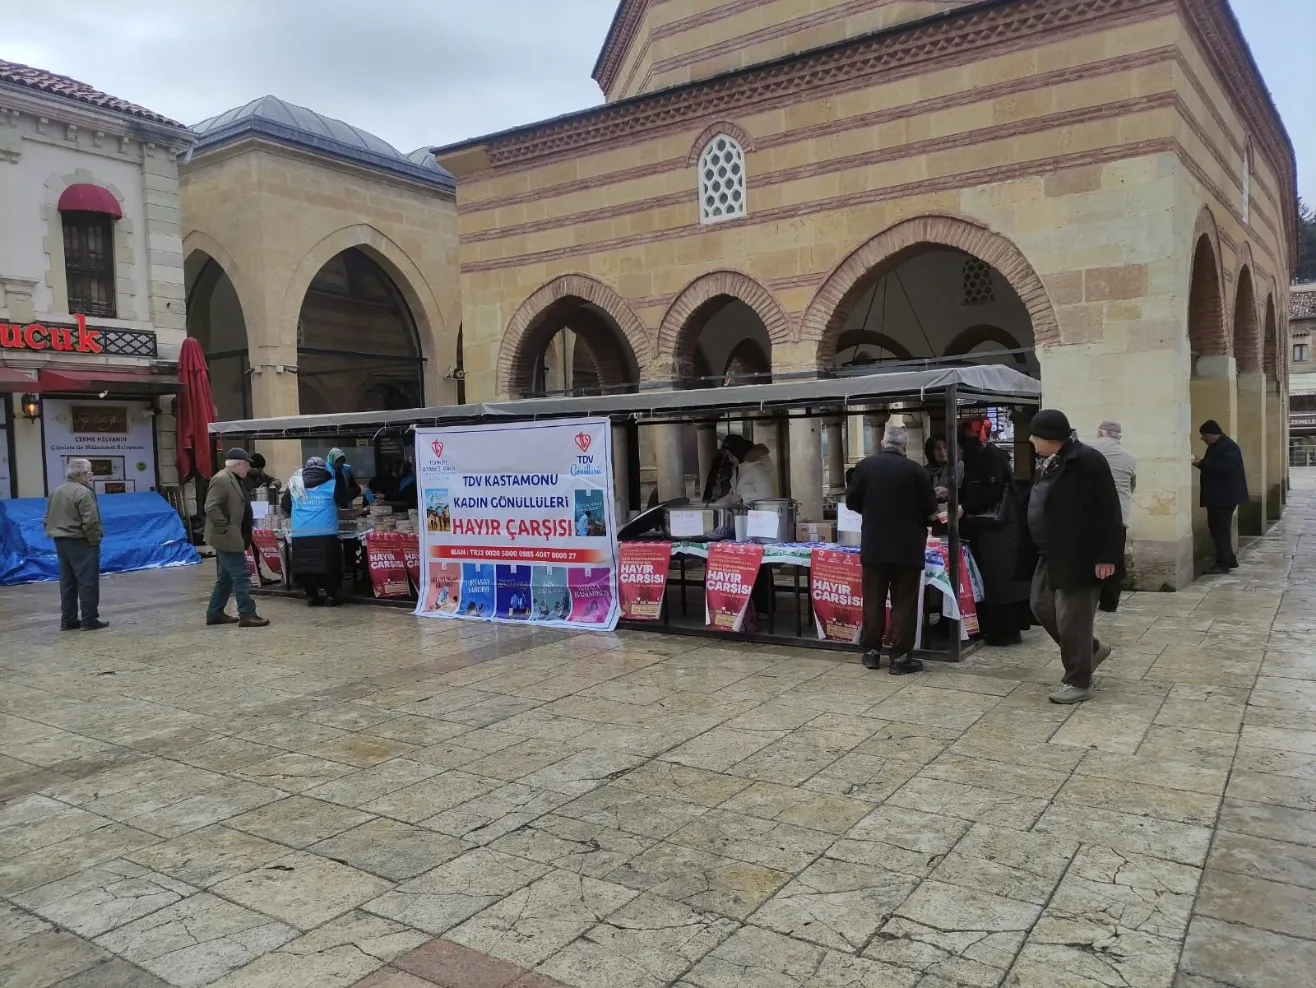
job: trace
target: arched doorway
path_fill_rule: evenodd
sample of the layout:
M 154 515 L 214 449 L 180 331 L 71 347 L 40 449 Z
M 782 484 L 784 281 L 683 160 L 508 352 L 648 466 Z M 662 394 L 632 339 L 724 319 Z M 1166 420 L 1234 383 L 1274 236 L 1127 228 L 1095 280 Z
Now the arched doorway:
M 1280 325 L 1277 320 L 1274 291 L 1268 294 L 1262 328 L 1262 372 L 1265 379 L 1265 420 L 1266 442 L 1265 475 L 1266 483 L 1265 498 L 1266 516 L 1269 521 L 1278 520 L 1282 515 L 1286 500 L 1288 471 L 1287 430 L 1288 411 L 1287 384 L 1283 376 L 1281 359 L 1286 343 L 1280 336 Z
M 1243 265 L 1236 278 L 1235 301 L 1233 313 L 1233 345 L 1236 361 L 1237 385 L 1237 439 L 1243 452 L 1249 493 L 1249 503 L 1240 507 L 1238 516 L 1239 534 L 1252 536 L 1264 534 L 1266 525 L 1264 506 L 1266 440 L 1265 433 L 1265 379 L 1261 372 L 1262 357 L 1259 320 L 1252 273 L 1249 266 Z
M 303 299 L 297 325 L 299 405 L 303 414 L 383 410 L 424 406 L 423 361 L 415 319 L 394 279 L 365 251 L 353 246 L 332 257 L 315 275 Z
M 1203 422 L 1214 418 L 1226 432 L 1234 432 L 1235 376 L 1228 354 L 1228 338 L 1223 315 L 1223 297 L 1217 247 L 1211 232 L 1202 231 L 1195 240 L 1188 304 L 1188 331 L 1190 355 L 1190 414 L 1189 433 L 1195 454 L 1201 455 L 1204 449 L 1198 440 L 1198 430 Z M 1194 552 L 1198 572 L 1209 566 L 1214 556 L 1214 546 L 1210 535 L 1205 509 L 1200 507 L 1200 471 L 1192 470 L 1192 509 Z
M 622 332 L 610 315 L 595 304 L 577 296 L 567 296 L 556 301 L 540 312 L 528 327 L 513 365 L 509 386 L 510 395 L 517 398 L 553 395 L 579 395 L 629 392 L 637 386 L 639 368 Z
M 717 295 L 697 308 L 681 328 L 677 338 L 675 368 L 677 386 L 683 388 L 705 388 L 738 384 L 763 383 L 771 380 L 771 362 L 772 342 L 763 319 L 746 303 L 729 295 Z
M 240 300 L 233 282 L 219 262 L 202 250 L 193 250 L 185 260 L 187 334 L 199 340 L 206 355 L 218 417 L 222 421 L 252 418 L 250 367 L 247 332 Z

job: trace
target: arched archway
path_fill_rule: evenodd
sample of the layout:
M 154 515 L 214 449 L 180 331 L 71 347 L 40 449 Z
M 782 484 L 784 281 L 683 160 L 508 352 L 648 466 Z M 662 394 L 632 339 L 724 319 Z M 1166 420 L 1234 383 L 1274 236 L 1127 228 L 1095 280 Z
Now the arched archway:
M 222 421 L 252 418 L 252 409 L 248 334 L 239 293 L 228 272 L 218 259 L 199 247 L 187 254 L 184 262 L 187 334 L 199 341 L 205 353 L 218 417 Z
M 659 328 L 657 347 L 659 361 L 672 380 L 685 387 L 707 387 L 721 385 L 731 356 L 745 341 L 750 341 L 766 359 L 770 371 L 773 346 L 791 342 L 792 334 L 789 319 L 770 291 L 749 276 L 736 271 L 718 271 L 700 277 L 687 286 L 670 305 Z
M 638 318 L 615 291 L 598 280 L 580 274 L 556 278 L 533 293 L 514 314 L 503 337 L 498 360 L 498 394 L 517 398 L 537 394 L 629 391 L 638 384 L 640 371 L 652 358 L 650 343 Z
M 313 277 L 305 292 L 297 322 L 299 407 L 304 411 L 317 405 L 327 412 L 384 410 L 385 395 L 401 396 L 405 407 L 423 407 L 425 392 L 421 340 L 415 317 L 398 284 L 366 250 L 351 246 L 329 259 Z
M 1286 352 L 1287 341 L 1282 338 L 1283 324 L 1277 319 L 1276 304 L 1276 293 L 1272 284 L 1267 296 L 1261 332 L 1262 338 L 1262 371 L 1265 382 L 1265 420 L 1266 442 L 1265 475 L 1266 486 L 1265 495 L 1266 518 L 1270 521 L 1278 520 L 1282 515 L 1286 499 L 1289 462 L 1287 445 L 1288 441 L 1288 407 L 1287 384 L 1282 357 Z
M 729 386 L 767 381 L 771 379 L 771 366 L 770 359 L 759 344 L 753 339 L 745 338 L 732 351 L 726 362 L 723 374 L 725 384 Z
M 1211 230 L 1202 229 L 1195 237 L 1188 298 L 1187 326 L 1190 354 L 1190 433 L 1195 443 L 1199 426 L 1209 419 L 1215 420 L 1228 433 L 1235 434 L 1236 375 L 1229 356 L 1229 335 L 1224 318 L 1221 268 Z M 1211 565 L 1215 552 L 1204 508 L 1200 507 L 1200 472 L 1191 469 L 1194 552 L 1199 572 Z M 1204 221 L 1199 217 L 1199 230 Z
M 977 359 L 992 359 L 990 355 L 999 354 L 1000 361 L 1014 364 L 1027 373 L 1030 369 L 1030 356 L 1021 343 L 1014 335 L 997 326 L 982 324 L 965 329 L 953 339 L 945 351 L 946 357 L 971 356 Z
M 1248 263 L 1250 254 L 1245 245 L 1239 270 L 1236 276 L 1232 328 L 1233 351 L 1235 355 L 1237 375 L 1237 439 L 1243 452 L 1249 491 L 1249 503 L 1239 508 L 1239 532 L 1244 535 L 1262 535 L 1266 527 L 1264 504 L 1266 441 L 1265 432 L 1265 380 L 1261 372 L 1262 357 L 1261 336 L 1252 272 Z
M 841 336 L 854 328 L 875 331 L 896 339 L 915 357 L 938 358 L 954 336 L 973 325 L 989 322 L 1004 327 L 1027 345 L 1046 346 L 1061 342 L 1058 322 L 1043 283 L 1022 253 L 1008 240 L 979 225 L 953 216 L 924 216 L 902 222 L 867 241 L 840 263 L 819 289 L 804 315 L 799 338 L 817 344 L 818 367 L 825 370 L 833 368 Z M 934 334 L 946 334 L 938 347 Z

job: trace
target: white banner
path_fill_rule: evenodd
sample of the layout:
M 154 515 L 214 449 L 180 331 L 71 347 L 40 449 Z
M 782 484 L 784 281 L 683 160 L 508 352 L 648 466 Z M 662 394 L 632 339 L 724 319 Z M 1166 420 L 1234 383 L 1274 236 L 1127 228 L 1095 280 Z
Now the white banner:
M 416 470 L 420 485 L 422 582 L 416 613 L 422 616 L 512 622 L 611 631 L 618 621 L 617 539 L 612 492 L 611 426 L 607 419 L 580 419 L 568 421 L 416 430 Z
M 43 402 L 43 425 L 46 450 L 45 461 L 48 490 L 52 492 L 66 480 L 67 461 L 71 458 L 85 458 L 91 462 L 95 489 L 100 494 L 148 492 L 156 488 L 154 433 L 154 417 L 149 403 L 140 401 L 109 401 L 89 399 L 48 399 Z

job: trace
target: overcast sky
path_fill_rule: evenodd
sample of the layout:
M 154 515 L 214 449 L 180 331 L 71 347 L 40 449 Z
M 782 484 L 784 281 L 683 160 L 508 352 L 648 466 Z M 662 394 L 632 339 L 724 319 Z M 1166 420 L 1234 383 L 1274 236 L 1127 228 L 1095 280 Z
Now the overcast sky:
M 269 93 L 373 132 L 406 153 L 422 145 L 444 144 L 587 107 L 602 100 L 590 74 L 617 0 L 221 0 L 205 3 L 194 0 L 0 0 L 0 57 L 73 76 L 100 89 L 191 124 Z M 1308 202 L 1316 203 L 1316 74 L 1309 50 L 1316 33 L 1316 0 L 1232 0 L 1297 149 L 1300 188 Z

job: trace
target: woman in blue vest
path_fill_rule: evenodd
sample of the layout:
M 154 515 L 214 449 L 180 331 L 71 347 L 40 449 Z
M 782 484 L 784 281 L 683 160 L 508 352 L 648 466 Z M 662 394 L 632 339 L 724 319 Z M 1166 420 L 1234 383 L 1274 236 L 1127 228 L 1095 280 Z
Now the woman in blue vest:
M 339 540 L 339 509 L 349 507 L 352 502 L 322 458 L 312 456 L 291 479 L 282 499 L 283 511 L 291 515 L 291 553 L 292 573 L 306 591 L 309 606 L 336 606 L 342 581 L 343 555 Z

